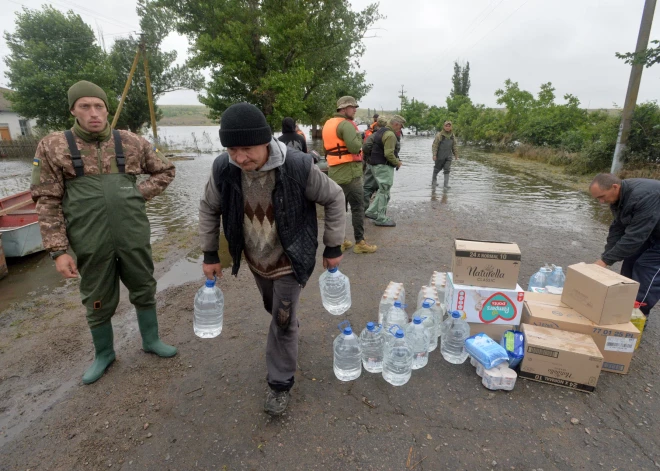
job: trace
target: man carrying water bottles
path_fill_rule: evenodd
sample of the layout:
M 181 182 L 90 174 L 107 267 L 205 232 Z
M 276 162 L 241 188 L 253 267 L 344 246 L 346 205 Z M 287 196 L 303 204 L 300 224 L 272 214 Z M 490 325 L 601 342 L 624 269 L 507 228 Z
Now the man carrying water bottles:
M 314 269 L 316 259 L 318 227 L 315 204 L 323 205 L 325 212 L 323 242 L 325 246 L 323 257 L 323 268 L 337 267 L 342 258 L 341 246 L 345 229 L 345 199 L 341 187 L 324 175 L 314 163 L 312 157 L 273 138 L 265 116 L 256 106 L 246 103 L 237 103 L 226 109 L 221 118 L 220 141 L 227 150 L 215 159 L 210 176 L 200 202 L 199 219 L 201 246 L 204 253 L 203 271 L 208 279 L 222 275 L 219 254 L 219 231 L 221 221 L 233 262 L 232 274 L 237 275 L 243 253 L 263 299 L 264 307 L 272 316 L 266 346 L 267 380 L 269 387 L 263 411 L 273 415 L 280 415 L 286 410 L 294 380 L 298 351 L 298 330 L 297 309 L 302 287 L 306 284 Z
M 590 186 L 590 194 L 601 203 L 609 203 L 614 219 L 609 230 L 604 252 L 596 264 L 603 267 L 609 266 L 622 260 L 621 274 L 640 283 L 636 300 L 641 303 L 640 310 L 648 317 L 651 310 L 660 299 L 660 181 L 649 179 L 635 178 L 622 180 L 612 174 L 604 173 L 596 176 Z
M 135 306 L 144 351 L 163 357 L 173 357 L 177 352 L 175 347 L 165 344 L 159 339 L 155 297 L 156 287 L 150 242 L 150 227 L 145 208 L 145 202 L 160 194 L 175 177 L 175 167 L 161 154 L 155 151 L 147 140 L 130 132 L 113 130 L 107 120 L 108 112 L 106 92 L 91 82 L 79 81 L 68 90 L 69 110 L 76 119 L 71 130 L 51 133 L 39 142 L 33 164 L 31 191 L 35 202 L 44 246 L 54 261 L 57 270 L 66 278 L 80 278 L 80 291 L 95 349 L 95 362 L 83 373 L 83 383 L 90 384 L 101 378 L 107 368 L 115 359 L 111 319 L 119 302 L 120 280 L 128 288 L 130 302 Z M 137 174 L 150 176 L 138 184 Z M 68 252 L 69 247 L 76 254 L 76 261 Z

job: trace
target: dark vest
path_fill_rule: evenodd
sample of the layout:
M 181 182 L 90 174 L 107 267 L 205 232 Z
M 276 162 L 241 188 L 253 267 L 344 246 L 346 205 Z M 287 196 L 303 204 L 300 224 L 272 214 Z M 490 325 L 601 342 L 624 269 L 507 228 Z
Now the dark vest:
M 387 131 L 393 132 L 392 130 L 386 127 L 383 127 L 374 133 L 373 144 L 371 155 L 368 162 L 372 165 L 380 165 L 384 164 L 392 166 L 387 160 L 384 153 L 384 146 L 382 140 L 384 133 Z M 398 158 L 399 151 L 399 146 L 395 146 L 394 154 Z M 399 139 L 397 136 L 397 144 Z
M 276 169 L 276 182 L 272 197 L 278 234 L 285 253 L 291 262 L 294 275 L 299 283 L 304 286 L 313 272 L 316 260 L 318 228 L 315 203 L 306 199 L 305 190 L 313 159 L 307 154 L 288 148 L 284 164 Z M 230 163 L 226 151 L 215 159 L 212 170 L 214 179 L 221 196 L 221 213 L 224 233 L 229 245 L 229 252 L 233 261 L 232 274 L 237 276 L 244 247 L 243 223 L 244 217 L 244 204 L 241 181 L 241 169 Z

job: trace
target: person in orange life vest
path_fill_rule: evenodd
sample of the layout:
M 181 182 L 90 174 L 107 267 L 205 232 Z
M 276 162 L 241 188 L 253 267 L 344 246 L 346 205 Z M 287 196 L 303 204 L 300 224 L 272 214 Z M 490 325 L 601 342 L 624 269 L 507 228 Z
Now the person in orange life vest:
M 328 167 L 328 176 L 340 186 L 344 193 L 347 205 L 350 204 L 355 241 L 354 253 L 362 254 L 375 252 L 378 247 L 366 243 L 364 236 L 364 212 L 363 193 L 362 136 L 353 120 L 355 116 L 358 105 L 354 97 L 346 96 L 340 98 L 337 102 L 337 113 L 323 125 L 322 134 Z M 342 252 L 354 245 L 350 240 L 346 239 L 342 245 Z
M 364 133 L 364 137 L 363 141 L 366 142 L 366 141 L 379 127 L 378 123 L 378 119 L 379 115 L 374 113 L 373 118 L 373 122 L 367 129 Z
M 301 136 L 306 140 L 306 136 L 303 131 L 298 127 L 300 126 L 296 124 L 295 128 L 295 132 Z

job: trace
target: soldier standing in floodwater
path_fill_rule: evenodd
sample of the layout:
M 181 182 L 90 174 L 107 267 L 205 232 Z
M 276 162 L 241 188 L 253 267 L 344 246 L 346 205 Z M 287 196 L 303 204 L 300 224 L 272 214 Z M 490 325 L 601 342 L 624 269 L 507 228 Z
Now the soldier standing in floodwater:
M 433 172 L 432 183 L 433 186 L 437 185 L 437 176 L 441 169 L 444 173 L 444 188 L 449 189 L 449 178 L 451 163 L 454 158 L 458 161 L 456 138 L 453 132 L 451 121 L 446 121 L 443 126 L 443 130 L 436 134 L 432 147 L 432 158 L 435 163 Z
M 80 275 L 80 291 L 95 349 L 95 360 L 83 375 L 83 383 L 89 384 L 98 380 L 115 358 L 111 320 L 119 301 L 120 280 L 128 288 L 130 302 L 135 306 L 144 350 L 162 357 L 175 356 L 177 349 L 159 340 L 155 298 L 156 288 L 150 242 L 150 227 L 145 208 L 145 202 L 160 194 L 175 177 L 175 168 L 165 157 L 155 152 L 147 140 L 130 132 L 113 130 L 108 122 L 107 95 L 101 88 L 91 82 L 79 81 L 68 90 L 69 109 L 76 120 L 71 130 L 49 134 L 39 143 L 33 163 L 31 191 L 35 201 L 44 247 L 49 251 L 58 271 L 66 278 L 76 278 Z M 137 175 L 146 174 L 150 177 L 137 185 Z M 77 262 L 67 252 L 69 245 L 77 257 Z

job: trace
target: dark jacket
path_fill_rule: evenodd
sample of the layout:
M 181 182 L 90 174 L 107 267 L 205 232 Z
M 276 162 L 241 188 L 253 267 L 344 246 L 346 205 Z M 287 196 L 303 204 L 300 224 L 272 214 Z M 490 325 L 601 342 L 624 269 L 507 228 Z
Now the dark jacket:
M 282 135 L 277 139 L 284 143 L 288 146 L 306 153 L 308 152 L 307 145 L 306 141 L 304 137 L 297 133 L 296 128 L 295 121 L 291 118 L 283 118 L 282 125 Z
M 660 243 L 660 181 L 648 179 L 633 178 L 622 181 L 619 201 L 611 206 L 614 219 L 610 227 L 604 252 L 601 257 L 604 262 L 609 265 L 633 255 L 637 252 L 646 241 L 651 238 Z
M 345 201 L 342 189 L 325 175 L 314 165 L 310 156 L 285 146 L 273 140 L 270 147 L 287 152 L 284 162 L 274 169 L 276 182 L 272 197 L 278 236 L 285 253 L 291 262 L 292 269 L 298 282 L 304 286 L 313 270 L 316 256 L 318 225 L 316 218 L 316 204 L 323 206 L 325 211 L 323 242 L 325 246 L 323 257 L 334 258 L 341 256 L 340 245 L 344 238 L 345 226 Z M 229 161 L 226 151 L 215 159 L 210 177 L 200 201 L 199 224 L 201 246 L 204 253 L 204 264 L 219 263 L 219 231 L 221 221 L 233 263 L 232 274 L 236 275 L 240 266 L 242 254 L 245 246 L 243 232 L 245 206 L 242 188 L 241 169 Z
M 400 137 L 396 136 L 393 130 L 389 125 L 385 127 L 381 128 L 373 134 L 373 144 L 370 155 L 369 162 L 372 165 L 387 165 L 395 167 L 400 163 L 399 156 L 399 143 Z

